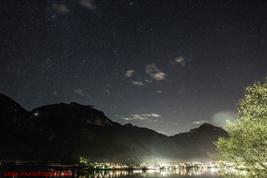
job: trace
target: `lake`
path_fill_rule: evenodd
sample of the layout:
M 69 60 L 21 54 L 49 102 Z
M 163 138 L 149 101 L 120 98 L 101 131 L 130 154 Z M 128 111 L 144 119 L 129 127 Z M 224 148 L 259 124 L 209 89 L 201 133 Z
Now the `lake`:
M 223 178 L 223 176 L 219 176 L 218 170 L 214 169 L 198 169 L 192 168 L 190 169 L 185 169 L 165 170 L 148 170 L 144 171 L 140 170 L 127 171 L 125 170 L 115 170 L 109 171 L 105 170 L 101 171 L 93 171 L 89 172 L 84 175 L 80 175 L 76 177 L 80 178 L 118 178 L 122 177 L 129 178 L 144 178 L 142 177 L 149 178 L 178 178 Z M 235 176 L 235 178 L 244 178 L 241 176 Z
M 78 170 L 72 171 L 68 170 L 42 169 L 13 169 L 6 170 L 4 169 L 0 169 L 1 174 L 0 177 L 11 177 L 15 178 L 32 177 L 37 178 L 37 177 L 41 178 L 46 177 L 46 178 L 51 177 L 60 177 L 71 178 L 124 178 L 144 178 L 142 177 L 149 178 L 188 178 L 223 178 L 223 176 L 219 176 L 218 170 L 214 168 L 181 168 L 177 169 L 173 169 L 169 170 L 165 169 L 159 170 L 130 170 L 132 171 L 126 170 L 89 170 L 91 171 L 85 170 Z M 233 178 L 245 178 L 240 176 L 236 176 Z M 45 177 L 44 174 L 48 174 Z

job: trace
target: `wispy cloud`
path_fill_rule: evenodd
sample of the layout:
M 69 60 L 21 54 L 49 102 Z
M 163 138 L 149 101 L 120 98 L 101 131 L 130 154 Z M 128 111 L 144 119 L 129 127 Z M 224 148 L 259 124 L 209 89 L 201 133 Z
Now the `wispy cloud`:
M 78 88 L 76 89 L 74 89 L 73 92 L 74 93 L 76 94 L 84 97 L 85 95 L 85 97 L 89 97 L 91 96 L 82 89 Z
M 112 92 L 108 89 L 105 89 L 104 92 L 108 95 L 112 94 L 110 93 Z
M 193 121 L 192 124 L 197 125 L 209 122 L 204 120 L 203 120 L 199 120 L 197 121 Z
M 176 58 L 175 61 L 175 62 L 183 67 L 187 66 L 186 65 L 186 61 L 184 57 L 182 56 L 180 56 Z
M 82 96 L 85 96 L 85 94 L 83 90 L 81 89 L 75 89 L 74 88 L 73 93 L 78 94 Z
M 125 76 L 129 78 L 133 76 L 135 72 L 135 70 L 131 69 L 130 69 L 126 71 Z
M 143 80 L 147 83 L 152 83 L 152 80 L 148 79 Z
M 80 0 L 80 5 L 81 5 L 86 8 L 90 10 L 95 10 L 96 9 L 96 5 L 94 0 Z
M 155 122 L 159 121 L 155 118 L 159 118 L 160 116 L 159 114 L 155 113 L 144 113 L 142 114 L 132 114 L 128 117 L 124 117 L 123 119 L 128 121 L 135 120 L 147 120 Z
M 166 78 L 166 73 L 162 72 L 153 62 L 152 64 L 146 65 L 145 70 L 146 73 L 152 78 L 159 81 L 161 80 L 165 80 Z
M 56 13 L 63 15 L 68 13 L 69 11 L 69 10 L 65 4 L 62 3 L 58 4 L 60 3 L 56 3 L 52 5 L 52 6 Z
M 134 85 L 141 86 L 145 86 L 145 84 L 141 81 L 132 81 L 133 86 Z
M 156 90 L 156 93 L 161 94 L 164 92 L 161 90 Z

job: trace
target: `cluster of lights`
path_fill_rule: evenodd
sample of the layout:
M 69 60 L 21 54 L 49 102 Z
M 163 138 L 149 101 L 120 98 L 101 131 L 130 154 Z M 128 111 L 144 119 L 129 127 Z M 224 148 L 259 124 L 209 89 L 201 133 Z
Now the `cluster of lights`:
M 125 176 L 132 175 L 140 175 L 143 177 L 149 177 L 153 176 L 158 177 L 166 177 L 171 175 L 188 176 L 208 175 L 218 175 L 217 173 L 213 173 L 213 172 L 207 169 L 192 168 L 192 169 L 183 168 L 179 168 L 179 169 L 162 169 L 142 170 L 134 170 L 130 171 L 126 170 L 94 170 L 93 172 L 89 172 L 89 176 L 88 174 L 85 176 L 80 176 L 80 178 L 85 178 L 89 177 L 94 178 L 112 178 Z
M 103 162 L 102 163 L 96 162 L 92 163 L 82 157 L 80 162 L 87 166 L 88 168 L 101 170 L 104 172 L 98 172 L 94 174 L 100 177 L 105 177 L 109 178 L 115 177 L 119 175 L 132 174 L 158 174 L 162 176 L 172 175 L 176 174 L 177 175 L 202 175 L 206 174 L 213 175 L 218 175 L 222 173 L 225 174 L 244 175 L 248 174 L 244 171 L 244 166 L 241 165 L 237 168 L 234 163 L 224 162 L 219 161 L 215 162 L 212 161 L 208 162 L 201 162 L 197 161 L 173 163 L 165 161 L 155 163 L 149 162 L 131 165 L 121 164 L 117 163 Z M 108 175 L 104 170 L 111 170 Z M 127 169 L 133 171 L 126 171 Z
M 99 169 L 137 169 L 156 170 L 170 169 L 187 168 L 219 168 L 219 163 L 215 162 L 207 162 L 207 163 L 195 161 L 193 162 L 184 162 L 174 163 L 165 161 L 149 162 L 145 162 L 137 164 L 129 164 L 131 165 L 118 163 L 106 162 L 91 162 L 87 159 L 82 157 L 80 159 L 80 163 L 90 168 Z

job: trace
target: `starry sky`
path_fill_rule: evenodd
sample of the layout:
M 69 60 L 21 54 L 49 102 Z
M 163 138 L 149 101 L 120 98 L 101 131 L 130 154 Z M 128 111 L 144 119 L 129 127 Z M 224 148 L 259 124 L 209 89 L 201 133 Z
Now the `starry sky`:
M 64 102 L 77 102 L 82 104 L 91 105 L 102 111 L 113 120 L 123 124 L 128 123 L 153 129 L 164 134 L 171 135 L 197 127 L 205 121 L 220 126 L 225 126 L 225 120 L 233 120 L 236 112 L 236 106 L 243 93 L 246 86 L 256 81 L 263 80 L 267 75 L 267 1 L 263 0 L 175 0 L 37 0 L 2 0 L 0 6 L 0 92 L 9 96 L 29 110 L 42 105 Z

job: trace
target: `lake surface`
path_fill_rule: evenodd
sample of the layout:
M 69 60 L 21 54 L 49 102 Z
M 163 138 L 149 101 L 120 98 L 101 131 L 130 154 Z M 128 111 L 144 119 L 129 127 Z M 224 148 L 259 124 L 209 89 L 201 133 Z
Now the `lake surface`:
M 159 170 L 130 170 L 132 171 L 124 170 L 89 170 L 91 171 L 85 170 L 81 171 L 76 170 L 71 172 L 72 176 L 68 175 L 66 176 L 62 176 L 60 177 L 70 178 L 145 178 L 199 178 L 223 178 L 225 177 L 219 175 L 218 170 L 213 168 L 178 168 L 180 169 L 165 170 L 167 169 Z M 37 171 L 44 172 L 49 172 L 53 171 L 59 173 L 58 175 L 63 174 L 63 172 L 66 172 L 70 170 L 55 170 L 39 169 L 31 170 L 27 169 L 7 170 L 0 169 L 2 173 L 1 177 L 11 177 L 9 176 L 3 176 L 6 172 L 20 173 L 24 171 L 29 174 Z M 21 176 L 10 176 L 14 178 L 31 177 L 40 178 L 44 177 L 48 178 L 49 177 L 58 177 L 60 176 L 45 176 L 39 175 L 23 176 L 19 175 Z M 230 177 L 233 178 L 245 178 L 241 176 L 233 176 L 235 177 Z M 229 176 L 226 178 L 230 178 Z
M 128 171 L 119 170 L 115 171 L 92 171 L 84 175 L 80 175 L 76 177 L 80 178 L 124 178 L 153 178 L 223 178 L 223 176 L 219 176 L 219 174 L 217 170 L 213 169 L 196 169 L 190 168 L 192 169 L 186 169 L 166 170 L 148 170 L 144 171 L 140 170 Z M 241 176 L 240 176 L 236 176 L 233 178 L 245 178 Z

